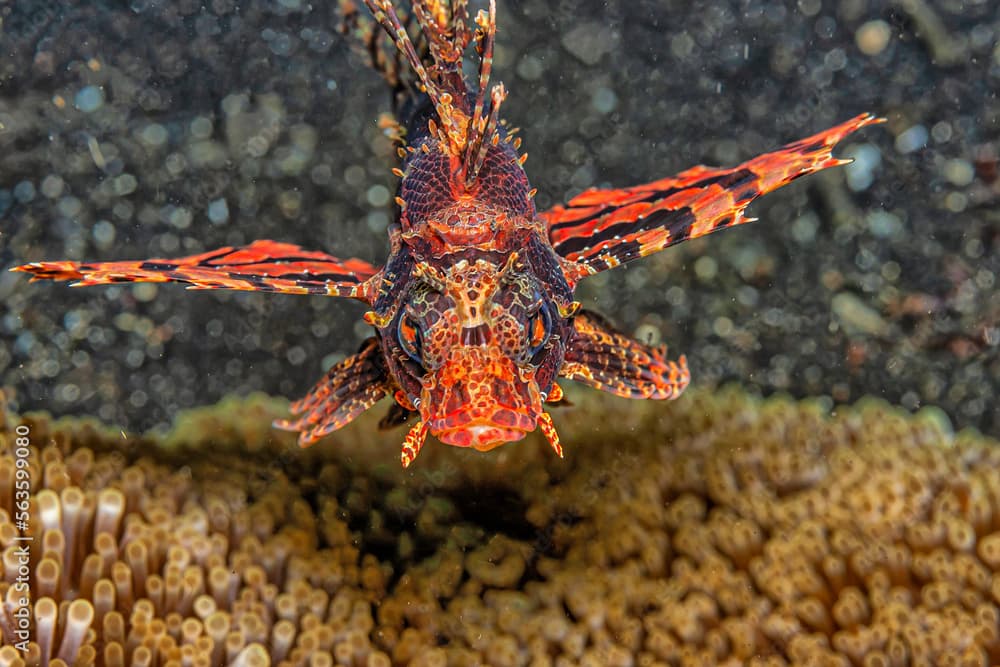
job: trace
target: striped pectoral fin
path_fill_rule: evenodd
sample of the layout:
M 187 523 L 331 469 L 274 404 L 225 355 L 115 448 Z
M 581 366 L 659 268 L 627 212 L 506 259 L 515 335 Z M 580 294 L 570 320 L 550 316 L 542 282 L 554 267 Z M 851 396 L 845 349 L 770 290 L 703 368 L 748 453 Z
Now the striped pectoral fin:
M 366 340 L 358 352 L 330 368 L 327 374 L 306 396 L 292 404 L 289 409 L 294 418 L 274 421 L 274 426 L 279 429 L 300 432 L 299 444 L 304 447 L 314 443 L 326 435 L 346 425 L 391 392 L 391 383 L 381 356 L 382 352 L 376 339 L 372 337 Z
M 567 399 L 560 385 L 553 383 L 551 389 L 545 398 L 544 401 L 550 405 L 567 407 L 573 405 L 573 403 Z
M 684 355 L 675 362 L 665 359 L 665 347 L 652 347 L 641 343 L 617 331 L 602 316 L 583 310 L 574 320 L 574 334 L 568 346 L 560 376 L 627 398 L 669 399 L 677 397 L 686 387 L 691 379 Z
M 758 156 L 734 168 L 722 169 L 696 166 L 676 176 L 629 188 L 585 191 L 568 202 L 539 214 L 548 226 L 550 239 L 557 253 L 577 265 L 580 278 L 653 253 L 680 242 L 750 221 L 744 211 L 751 201 L 802 176 L 849 162 L 832 157 L 832 149 L 847 136 L 860 128 L 885 120 L 864 114 L 810 137 L 789 144 L 778 150 Z
M 73 286 L 82 286 L 131 282 L 177 282 L 189 284 L 189 289 L 225 289 L 300 294 L 316 294 L 369 299 L 366 280 L 378 272 L 378 268 L 360 259 L 342 260 L 322 252 L 305 250 L 296 245 L 260 239 L 244 247 L 226 247 L 197 255 L 168 259 L 151 259 L 138 261 L 90 262 L 57 261 L 26 264 L 11 270 L 31 273 L 34 280 L 73 280 Z

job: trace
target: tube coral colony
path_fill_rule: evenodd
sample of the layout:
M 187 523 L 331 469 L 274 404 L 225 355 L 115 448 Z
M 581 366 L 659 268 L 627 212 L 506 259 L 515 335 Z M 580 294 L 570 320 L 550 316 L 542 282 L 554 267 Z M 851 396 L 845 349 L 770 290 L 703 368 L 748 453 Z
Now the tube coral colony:
M 615 404 L 581 391 L 577 406 L 583 418 L 567 421 L 563 434 L 579 444 L 572 459 L 560 465 L 534 446 L 498 465 L 485 457 L 465 457 L 460 467 L 443 447 L 424 453 L 419 472 L 379 464 L 366 454 L 388 439 L 369 431 L 331 436 L 332 447 L 301 452 L 286 465 L 274 466 L 292 438 L 274 438 L 268 426 L 284 403 L 258 396 L 180 414 L 168 439 L 129 439 L 86 420 L 0 414 L 0 518 L 10 503 L 3 486 L 14 466 L 12 442 L 15 423 L 31 428 L 33 481 L 35 567 L 30 594 L 37 631 L 26 655 L 14 650 L 9 615 L 0 613 L 0 665 L 237 665 L 362 665 L 369 667 L 448 665 L 752 665 L 988 665 L 1000 654 L 1000 445 L 970 430 L 956 435 L 940 411 L 929 407 L 914 415 L 870 398 L 832 414 L 820 403 L 698 387 L 675 402 Z M 0 521 L 0 544 L 8 544 L 14 525 Z M 0 604 L 11 605 L 6 577 L 0 579 Z M 484 488 L 497 490 L 503 506 L 481 497 Z
M 399 141 L 397 217 L 389 229 L 390 253 L 382 268 L 359 259 L 343 259 L 288 243 L 264 240 L 180 258 L 103 262 L 45 261 L 16 267 L 38 279 L 73 280 L 75 285 L 170 281 L 188 284 L 193 289 L 226 289 L 350 297 L 370 306 L 364 318 L 375 330 L 358 353 L 333 366 L 307 396 L 291 405 L 292 418 L 277 420 L 276 427 L 299 432 L 299 444 L 308 445 L 348 423 L 385 396 L 395 399 L 384 425 L 413 423 L 402 445 L 401 462 L 406 467 L 416 458 L 429 432 L 447 444 L 487 451 L 540 428 L 559 457 L 564 453 L 546 405 L 563 400 L 557 378 L 564 378 L 624 397 L 671 400 L 683 391 L 691 379 L 684 355 L 669 361 L 665 347 L 652 347 L 616 331 L 602 316 L 581 308 L 573 293 L 581 280 L 681 242 L 751 221 L 744 213 L 751 201 L 802 176 L 845 163 L 831 151 L 847 135 L 881 120 L 867 113 L 731 168 L 692 167 L 675 176 L 621 189 L 589 189 L 563 205 L 539 212 L 523 166 L 528 154 L 519 154 L 520 140 L 498 115 L 508 92 L 502 83 L 489 87 L 496 31 L 495 3 L 472 19 L 464 2 L 414 1 L 409 17 L 402 19 L 389 0 L 365 0 L 379 27 L 373 26 L 348 5 L 346 21 L 366 44 L 373 65 L 392 86 L 398 121 L 392 128 Z M 471 44 L 478 56 L 478 80 L 468 83 L 462 73 L 463 56 Z

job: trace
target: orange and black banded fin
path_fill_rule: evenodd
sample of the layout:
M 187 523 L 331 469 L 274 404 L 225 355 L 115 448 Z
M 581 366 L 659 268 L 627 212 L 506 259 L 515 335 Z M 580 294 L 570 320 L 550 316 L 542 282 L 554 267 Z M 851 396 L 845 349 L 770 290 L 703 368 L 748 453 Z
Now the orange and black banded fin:
M 544 398 L 544 402 L 552 406 L 569 407 L 573 405 L 573 404 L 565 395 L 560 385 L 554 382 L 548 395 Z
M 420 420 L 412 427 L 405 437 L 401 450 L 401 462 L 403 468 L 408 468 L 415 459 L 421 450 L 426 440 L 429 428 L 426 422 Z
M 690 382 L 690 374 L 683 354 L 676 362 L 665 360 L 666 347 L 654 348 L 643 344 L 617 331 L 600 316 L 588 311 L 581 311 L 574 319 L 574 334 L 568 345 L 560 376 L 625 398 L 670 399 L 678 397 Z
M 629 188 L 585 191 L 564 205 L 557 206 L 539 215 L 547 225 L 552 246 L 560 256 L 578 265 L 577 279 L 659 251 L 669 246 L 719 230 L 752 221 L 745 216 L 745 208 L 757 197 L 781 187 L 802 176 L 849 162 L 832 156 L 832 149 L 848 135 L 866 126 L 885 121 L 870 114 L 864 114 L 818 134 L 789 144 L 776 151 L 761 155 L 733 168 L 723 169 L 696 166 L 676 176 Z
M 564 453 L 559 436 L 550 414 L 546 412 L 540 412 L 537 423 L 539 428 L 554 451 L 560 459 L 564 457 Z
M 366 280 L 378 272 L 378 268 L 360 259 L 342 260 L 322 252 L 305 250 L 293 244 L 262 240 L 240 248 L 226 247 L 197 255 L 170 259 L 151 259 L 136 261 L 98 262 L 78 262 L 64 261 L 31 263 L 11 269 L 32 274 L 32 280 L 72 280 L 74 286 L 82 286 L 137 282 L 177 282 L 189 284 L 189 289 L 224 289 L 299 294 L 313 294 L 368 299 Z
M 345 426 L 376 403 L 390 392 L 390 383 L 377 339 L 372 337 L 364 342 L 359 352 L 334 365 L 327 374 L 306 396 L 292 404 L 289 409 L 294 418 L 275 421 L 273 425 L 279 429 L 299 432 L 299 445 L 303 447 L 309 446 L 328 434 Z

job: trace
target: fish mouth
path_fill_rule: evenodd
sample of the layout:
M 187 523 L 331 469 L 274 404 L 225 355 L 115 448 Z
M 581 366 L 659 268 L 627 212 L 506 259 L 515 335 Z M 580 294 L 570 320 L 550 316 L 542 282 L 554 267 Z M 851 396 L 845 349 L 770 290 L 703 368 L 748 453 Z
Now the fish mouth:
M 459 447 L 472 448 L 482 452 L 488 451 L 507 443 L 521 440 L 529 433 L 534 430 L 534 423 L 528 429 L 527 424 L 509 425 L 500 425 L 490 419 L 476 419 L 459 425 L 439 423 L 440 428 L 435 428 L 435 424 L 430 424 L 430 431 L 443 443 Z M 526 422 L 531 421 L 528 415 L 518 415 Z
M 484 350 L 461 346 L 453 350 L 450 363 L 446 366 L 439 384 L 423 387 L 420 407 L 421 415 L 431 434 L 445 444 L 482 451 L 488 451 L 508 442 L 519 441 L 536 429 L 538 416 L 541 411 L 540 395 L 533 379 L 521 380 L 512 361 L 503 356 L 499 350 Z

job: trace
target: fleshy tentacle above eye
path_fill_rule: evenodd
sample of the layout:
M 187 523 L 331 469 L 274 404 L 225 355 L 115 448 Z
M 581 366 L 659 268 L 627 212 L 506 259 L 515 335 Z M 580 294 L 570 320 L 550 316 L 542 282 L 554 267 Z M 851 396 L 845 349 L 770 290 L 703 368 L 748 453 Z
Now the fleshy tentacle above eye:
M 561 376 L 616 395 L 628 398 L 663 399 L 677 398 L 691 380 L 684 355 L 676 362 L 665 360 L 666 346 L 656 348 L 645 345 L 617 331 L 601 316 L 589 311 L 581 311 L 574 320 L 574 334 L 567 348 L 564 363 L 560 371 Z
M 752 159 L 734 168 L 722 169 L 696 166 L 673 177 L 623 189 L 589 189 L 569 201 L 539 214 L 546 225 L 555 251 L 566 260 L 571 279 L 578 279 L 654 253 L 680 242 L 754 220 L 745 216 L 745 209 L 753 200 L 802 176 L 850 162 L 832 157 L 832 149 L 847 136 L 865 126 L 885 121 L 870 114 L 863 114 L 837 126 Z
M 300 432 L 299 441 L 300 446 L 309 446 L 328 434 L 346 425 L 391 392 L 391 384 L 377 339 L 372 337 L 366 340 L 358 352 L 330 368 L 327 374 L 306 396 L 292 404 L 289 409 L 298 418 L 278 420 L 273 423 L 276 428 Z
M 244 247 L 225 247 L 197 255 L 168 259 L 151 259 L 135 261 L 89 262 L 56 261 L 26 264 L 12 269 L 33 274 L 32 280 L 74 280 L 73 286 L 83 286 L 132 282 L 178 282 L 188 284 L 188 289 L 224 289 L 295 294 L 312 294 L 347 297 L 370 301 L 367 280 L 378 272 L 378 268 L 360 259 L 342 260 L 320 251 L 310 251 L 293 244 L 260 239 Z

